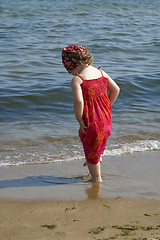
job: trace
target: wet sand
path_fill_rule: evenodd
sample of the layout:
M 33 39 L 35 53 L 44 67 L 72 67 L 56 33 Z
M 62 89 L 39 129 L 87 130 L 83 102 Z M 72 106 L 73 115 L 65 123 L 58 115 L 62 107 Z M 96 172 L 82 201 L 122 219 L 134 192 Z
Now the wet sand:
M 119 197 L 143 197 L 153 199 L 160 200 L 160 176 L 159 172 L 160 166 L 160 151 L 154 151 L 150 152 L 121 155 L 117 157 L 104 157 L 102 164 L 102 177 L 104 181 L 103 183 L 97 186 L 83 181 L 83 177 L 87 175 L 88 171 L 87 167 L 83 167 L 83 161 L 74 161 L 50 164 L 2 167 L 0 169 L 0 199 L 27 200 L 85 200 L 88 198 L 100 198 L 98 197 L 106 198 L 110 197 L 114 198 Z

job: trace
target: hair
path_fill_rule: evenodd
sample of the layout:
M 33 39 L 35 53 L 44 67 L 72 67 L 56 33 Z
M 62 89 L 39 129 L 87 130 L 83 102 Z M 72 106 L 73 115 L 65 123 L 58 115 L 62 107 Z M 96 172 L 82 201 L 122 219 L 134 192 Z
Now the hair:
M 85 53 L 81 53 L 83 52 L 77 50 L 76 52 L 66 52 L 66 53 L 71 60 L 79 64 L 85 65 L 84 64 L 92 65 L 94 62 L 93 56 L 92 55 L 89 51 L 89 49 L 88 51 L 86 48 Z

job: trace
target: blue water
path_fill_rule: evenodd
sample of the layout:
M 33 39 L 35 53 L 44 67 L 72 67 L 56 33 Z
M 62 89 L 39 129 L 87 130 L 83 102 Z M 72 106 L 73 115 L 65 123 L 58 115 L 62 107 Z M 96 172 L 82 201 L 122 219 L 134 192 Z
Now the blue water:
M 61 51 L 66 45 L 75 43 L 82 45 L 90 49 L 95 59 L 95 66 L 100 67 L 111 76 L 121 88 L 121 92 L 117 101 L 113 106 L 113 130 L 106 149 L 107 155 L 137 151 L 160 149 L 160 72 L 160 1 L 151 1 L 99 0 L 77 1 L 35 0 L 22 1 L 0 0 L 0 108 L 0 138 L 1 148 L 0 165 L 23 164 L 72 160 L 83 158 L 83 150 L 77 136 L 78 127 L 74 115 L 70 82 L 72 78 L 65 70 L 61 62 Z

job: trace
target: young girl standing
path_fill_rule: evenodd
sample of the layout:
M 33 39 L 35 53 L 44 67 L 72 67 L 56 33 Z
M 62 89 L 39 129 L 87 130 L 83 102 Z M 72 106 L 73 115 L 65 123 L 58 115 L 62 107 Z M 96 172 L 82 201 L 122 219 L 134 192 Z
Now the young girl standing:
M 112 121 L 112 105 L 115 101 L 119 94 L 120 89 L 116 83 L 103 71 L 92 66 L 94 62 L 93 58 L 90 52 L 85 48 L 81 46 L 77 45 L 70 45 L 63 49 L 62 54 L 62 61 L 64 66 L 68 72 L 74 76 L 71 82 L 74 100 L 74 110 L 76 118 L 79 123 L 80 127 L 79 132 L 79 136 L 82 142 L 84 150 L 86 161 L 83 166 L 87 165 L 92 177 L 92 182 L 102 182 L 101 173 L 100 162 L 102 161 L 101 156 L 106 146 L 107 140 L 111 133 Z M 107 87 L 110 93 L 107 96 Z

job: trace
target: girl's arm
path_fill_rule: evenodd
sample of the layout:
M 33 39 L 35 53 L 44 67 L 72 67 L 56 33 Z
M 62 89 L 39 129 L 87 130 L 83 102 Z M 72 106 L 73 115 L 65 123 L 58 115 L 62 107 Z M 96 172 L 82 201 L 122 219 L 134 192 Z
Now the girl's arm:
M 109 78 L 108 79 L 108 83 L 107 88 L 108 88 L 110 92 L 109 94 L 109 98 L 112 105 L 116 100 L 119 94 L 120 90 L 119 86 L 117 85 L 109 75 L 104 72 L 103 72 L 105 77 Z
M 84 107 L 83 101 L 83 97 L 81 88 L 80 84 L 82 83 L 80 79 L 78 78 L 80 77 L 75 76 L 72 80 L 71 85 L 73 93 L 74 103 L 74 110 L 76 118 L 80 125 L 80 130 L 85 133 L 86 132 L 86 128 L 87 128 L 85 125 L 83 118 L 83 105 Z

